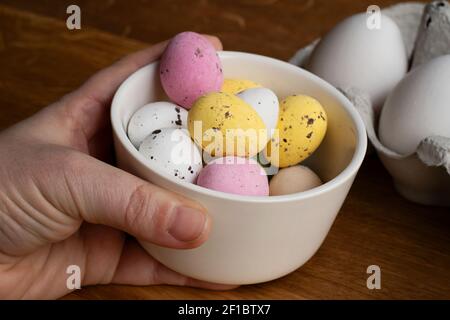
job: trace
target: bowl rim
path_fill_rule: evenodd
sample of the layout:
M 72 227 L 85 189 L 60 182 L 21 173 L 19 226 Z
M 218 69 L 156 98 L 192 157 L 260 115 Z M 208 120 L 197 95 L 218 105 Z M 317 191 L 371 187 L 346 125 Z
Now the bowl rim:
M 275 64 L 282 68 L 286 68 L 294 70 L 299 73 L 306 79 L 314 82 L 324 90 L 334 95 L 342 107 L 348 114 L 356 130 L 356 145 L 354 153 L 350 162 L 337 176 L 318 187 L 303 192 L 292 194 L 276 196 L 249 196 L 226 193 L 205 188 L 192 183 L 182 181 L 174 177 L 163 174 L 146 161 L 145 157 L 137 150 L 128 138 L 126 130 L 123 126 L 120 118 L 119 109 L 121 105 L 116 102 L 116 97 L 120 95 L 126 88 L 128 83 L 152 65 L 159 63 L 159 59 L 139 69 L 130 75 L 119 87 L 115 93 L 111 103 L 110 118 L 113 132 L 118 140 L 129 154 L 142 165 L 150 170 L 162 179 L 167 180 L 177 185 L 181 188 L 210 197 L 224 200 L 251 203 L 275 203 L 296 201 L 311 198 L 332 190 L 338 187 L 350 179 L 359 169 L 365 157 L 367 146 L 367 138 L 365 126 L 357 110 L 347 98 L 336 88 L 324 80 L 304 69 L 290 63 L 273 58 L 256 54 L 236 51 L 218 51 L 219 58 L 233 57 L 238 56 L 261 60 L 266 63 Z

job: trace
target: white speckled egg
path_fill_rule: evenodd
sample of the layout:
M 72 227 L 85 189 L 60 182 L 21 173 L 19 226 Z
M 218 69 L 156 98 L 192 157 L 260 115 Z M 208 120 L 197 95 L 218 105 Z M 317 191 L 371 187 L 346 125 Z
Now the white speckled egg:
M 418 67 L 409 73 L 398 85 L 388 97 L 382 111 L 379 124 L 379 136 L 382 143 L 389 148 L 403 154 L 409 154 L 415 152 L 420 142 L 425 138 L 434 135 L 446 137 L 450 137 L 450 55 L 446 55 L 435 59 Z
M 142 107 L 135 112 L 131 118 L 128 125 L 128 137 L 135 147 L 138 148 L 144 139 L 151 133 L 156 130 L 164 128 L 177 128 L 186 127 L 188 112 L 184 109 L 175 104 L 168 102 L 153 102 L 155 103 L 150 103 Z
M 333 28 L 319 43 L 312 53 L 305 68 L 337 87 L 345 89 L 351 86 L 355 86 L 368 93 L 374 106 L 375 110 L 379 110 L 389 93 L 404 76 L 407 71 L 407 54 L 401 34 L 396 22 L 382 14 L 379 29 L 369 29 L 367 25 L 367 14 L 357 14 L 346 19 Z
M 236 95 L 253 107 L 259 115 L 263 121 L 266 126 L 269 139 L 273 135 L 273 131 L 277 126 L 279 110 L 279 102 L 276 94 L 272 91 L 266 88 L 251 88 L 241 92 Z
M 187 182 L 194 183 L 198 175 L 202 168 L 202 158 L 200 150 L 191 139 L 186 129 L 170 128 L 164 128 L 155 131 L 146 137 L 139 148 L 139 152 L 144 155 L 147 160 L 160 170 L 166 174 Z

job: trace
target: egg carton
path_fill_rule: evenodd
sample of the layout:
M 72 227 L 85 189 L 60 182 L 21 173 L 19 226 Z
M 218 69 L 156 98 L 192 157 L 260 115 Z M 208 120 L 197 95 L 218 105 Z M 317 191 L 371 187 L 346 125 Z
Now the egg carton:
M 422 3 L 411 2 L 401 3 L 382 10 L 381 12 L 395 21 L 401 31 L 409 61 L 410 70 L 432 59 L 442 55 L 450 54 L 450 4 L 446 1 L 434 1 L 426 5 Z M 413 154 L 401 154 L 383 145 L 379 139 L 375 128 L 377 121 L 375 113 L 368 94 L 358 89 L 356 85 L 354 87 L 338 88 L 354 105 L 359 112 L 366 126 L 367 134 L 373 148 L 377 151 L 380 156 L 396 160 L 405 160 L 415 157 L 426 166 L 433 167 L 444 167 L 450 177 L 450 137 L 432 136 L 423 139 Z M 407 191 L 399 192 L 410 200 L 426 204 L 434 204 L 450 206 L 450 187 L 447 183 L 444 189 L 444 195 L 438 200 L 429 195 L 425 196 L 412 195 Z M 317 39 L 307 46 L 301 49 L 291 58 L 290 62 L 300 67 L 306 66 L 310 56 L 320 39 Z M 442 202 L 442 198 L 448 198 Z

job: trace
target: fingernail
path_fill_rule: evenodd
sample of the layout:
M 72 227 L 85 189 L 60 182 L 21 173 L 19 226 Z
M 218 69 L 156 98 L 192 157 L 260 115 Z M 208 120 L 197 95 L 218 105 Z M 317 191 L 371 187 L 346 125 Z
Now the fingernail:
M 201 236 L 206 226 L 207 220 L 206 214 L 198 210 L 188 207 L 180 207 L 176 209 L 174 218 L 168 230 L 169 234 L 170 234 L 175 238 L 180 241 L 187 242 L 195 240 Z

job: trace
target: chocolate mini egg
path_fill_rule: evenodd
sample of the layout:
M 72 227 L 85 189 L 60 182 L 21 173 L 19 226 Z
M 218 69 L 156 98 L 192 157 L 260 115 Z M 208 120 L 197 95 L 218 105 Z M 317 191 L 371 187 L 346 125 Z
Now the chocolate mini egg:
M 236 94 L 240 93 L 240 92 L 248 89 L 253 88 L 261 87 L 261 85 L 252 81 L 243 79 L 224 79 L 222 87 L 220 91 L 223 92 L 231 94 Z
M 325 111 L 319 102 L 311 97 L 303 95 L 292 95 L 283 100 L 280 106 L 280 113 L 277 126 L 278 132 L 278 137 L 272 139 L 268 146 L 269 148 L 270 160 L 273 165 L 282 168 L 295 165 L 309 157 L 320 145 L 325 135 L 327 127 L 327 116 Z
M 221 92 L 208 94 L 198 99 L 194 104 L 188 115 L 188 128 L 192 138 L 199 145 L 208 153 L 214 156 L 223 156 L 225 155 L 251 157 L 255 155 L 265 148 L 267 141 L 267 130 L 263 120 L 251 106 L 237 96 Z
M 192 32 L 184 32 L 175 36 L 168 45 L 161 58 L 160 65 L 160 79 L 165 92 L 171 100 L 189 110 L 194 101 L 204 94 L 221 90 L 223 78 L 221 62 L 214 47 L 206 38 L 199 34 Z
M 164 128 L 156 130 L 146 137 L 139 148 L 139 152 L 160 171 L 184 181 L 194 183 L 202 167 L 202 158 L 200 150 L 192 141 L 186 129 L 170 128 Z
M 292 194 L 305 191 L 312 189 L 321 185 L 322 183 L 321 179 L 309 168 L 304 166 L 299 165 L 295 166 L 281 169 L 275 176 L 273 176 L 270 182 L 270 195 L 274 196 Z
M 239 93 L 237 96 L 246 102 L 254 108 L 264 122 L 268 130 L 268 138 L 270 138 L 277 124 L 279 112 L 279 103 L 276 94 L 272 91 L 266 88 L 250 88 Z
M 251 159 L 235 157 L 226 157 L 224 158 L 218 158 L 207 165 L 200 173 L 197 180 L 197 185 L 213 190 L 234 194 L 254 196 L 269 196 L 269 188 L 268 179 L 262 167 L 255 161 Z
M 134 113 L 129 122 L 127 132 L 130 140 L 137 149 L 144 139 L 152 132 L 159 129 L 173 127 L 186 127 L 187 123 L 187 111 L 179 106 L 169 102 L 153 102 L 155 103 L 150 103 L 140 108 Z

